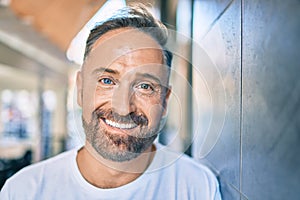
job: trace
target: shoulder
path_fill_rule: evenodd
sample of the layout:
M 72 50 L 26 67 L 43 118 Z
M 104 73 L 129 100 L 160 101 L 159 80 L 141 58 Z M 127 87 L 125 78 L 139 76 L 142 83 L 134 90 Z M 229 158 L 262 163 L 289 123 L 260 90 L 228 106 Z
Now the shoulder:
M 48 159 L 28 166 L 24 168 L 15 174 L 11 179 L 16 179 L 20 177 L 25 176 L 35 177 L 35 175 L 39 175 L 40 173 L 44 173 L 44 170 L 48 168 L 55 169 L 62 167 L 63 165 L 71 159 L 76 156 L 76 151 L 75 149 L 73 150 L 67 151 L 57 155 L 53 157 Z M 49 171 L 46 172 L 49 173 Z
M 205 165 L 198 162 L 192 158 L 183 153 L 180 153 L 169 150 L 168 154 L 172 156 L 173 157 L 177 158 L 171 166 L 171 167 L 176 168 L 178 175 L 183 176 L 187 179 L 187 177 L 192 178 L 190 179 L 195 179 L 199 180 L 201 176 L 203 181 L 205 178 L 205 180 L 211 182 L 216 182 L 216 177 L 214 173 Z
M 167 161 L 164 165 L 165 166 L 161 171 L 161 176 L 165 177 L 172 180 L 172 182 L 176 183 L 178 187 L 182 188 L 184 193 L 184 188 L 186 188 L 186 191 L 189 195 L 194 194 L 198 197 L 200 193 L 205 196 L 205 199 L 214 199 L 211 197 L 215 197 L 219 196 L 219 185 L 216 177 L 214 173 L 206 166 L 198 162 L 192 158 L 182 153 L 177 152 L 173 151 L 168 148 L 164 146 L 159 146 L 158 148 L 160 156 L 162 160 Z
M 54 157 L 48 159 L 28 166 L 22 169 L 6 181 L 5 185 L 1 191 L 1 193 L 10 193 L 21 194 L 21 193 L 25 194 L 35 189 L 38 190 L 43 187 L 44 181 L 45 179 L 59 177 L 59 173 L 64 173 L 66 168 L 69 162 L 71 166 L 72 159 L 76 157 L 77 150 L 75 149 L 60 154 Z
M 215 178 L 215 176 L 211 170 L 206 166 L 205 165 L 198 162 L 194 159 L 181 152 L 177 152 L 167 147 L 160 144 L 156 144 L 157 148 L 157 153 L 156 158 L 157 156 L 157 162 L 164 163 L 162 164 L 166 167 L 175 168 L 179 171 L 184 174 L 187 173 L 200 173 L 204 174 L 208 177 L 211 178 Z M 185 169 L 186 170 L 181 170 L 181 169 Z

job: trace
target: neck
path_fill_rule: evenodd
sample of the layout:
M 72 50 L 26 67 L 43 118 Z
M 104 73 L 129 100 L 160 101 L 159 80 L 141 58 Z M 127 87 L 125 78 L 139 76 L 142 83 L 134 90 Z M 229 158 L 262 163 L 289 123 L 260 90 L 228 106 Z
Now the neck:
M 119 187 L 133 181 L 139 177 L 148 167 L 152 161 L 155 153 L 155 146 L 153 145 L 149 147 L 146 151 L 136 158 L 130 161 L 122 162 L 116 162 L 105 159 L 98 154 L 88 142 L 86 142 L 85 146 L 79 150 L 76 159 L 78 167 L 83 177 L 91 184 L 97 187 L 102 188 L 112 188 Z

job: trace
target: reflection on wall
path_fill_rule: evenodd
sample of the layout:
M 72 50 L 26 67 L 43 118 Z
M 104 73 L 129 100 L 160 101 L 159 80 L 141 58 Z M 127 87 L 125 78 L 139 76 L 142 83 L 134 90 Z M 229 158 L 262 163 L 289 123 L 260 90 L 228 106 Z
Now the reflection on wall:
M 198 147 L 202 145 L 200 139 L 194 143 L 194 156 L 202 162 L 206 162 L 213 169 L 220 179 L 222 195 L 224 199 L 299 199 L 300 176 L 299 121 L 300 117 L 299 106 L 300 85 L 299 80 L 299 42 L 300 28 L 299 24 L 300 14 L 300 4 L 298 0 L 278 1 L 253 0 L 249 1 L 238 0 L 210 1 L 200 0 L 195 2 L 194 24 L 195 28 L 195 40 L 201 44 L 215 62 L 218 67 L 225 86 L 226 100 L 226 116 L 220 137 L 213 149 L 203 160 L 198 157 L 199 153 Z M 200 117 L 204 113 L 198 112 L 195 118 Z M 194 84 L 200 84 L 200 80 L 194 80 Z M 194 54 L 194 57 L 199 57 L 199 54 Z M 200 118 L 203 125 L 206 122 Z

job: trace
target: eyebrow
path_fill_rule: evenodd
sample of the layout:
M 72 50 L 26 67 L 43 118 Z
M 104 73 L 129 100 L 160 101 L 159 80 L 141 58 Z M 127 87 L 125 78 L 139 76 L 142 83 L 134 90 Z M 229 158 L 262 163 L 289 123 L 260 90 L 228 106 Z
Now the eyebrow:
M 104 72 L 112 74 L 119 74 L 119 72 L 115 70 L 107 68 L 101 67 L 99 68 L 98 68 L 92 71 L 92 74 L 104 73 Z
M 161 82 L 159 78 L 151 74 L 147 73 L 139 73 L 138 76 L 146 78 L 149 78 L 159 83 L 160 85 L 161 83 Z
M 98 68 L 92 71 L 92 74 L 104 73 L 104 72 L 112 74 L 116 74 L 119 75 L 120 73 L 116 70 L 111 69 L 102 67 L 101 67 L 99 68 Z M 161 82 L 159 78 L 151 74 L 147 73 L 138 73 L 137 75 L 144 78 L 148 78 L 153 80 L 160 84 L 161 84 Z

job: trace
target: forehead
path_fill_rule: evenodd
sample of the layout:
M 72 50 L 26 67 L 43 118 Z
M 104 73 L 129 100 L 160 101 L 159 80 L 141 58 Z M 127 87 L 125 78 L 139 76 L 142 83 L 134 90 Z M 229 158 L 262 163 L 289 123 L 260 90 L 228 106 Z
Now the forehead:
M 162 50 L 159 44 L 150 36 L 138 30 L 131 28 L 122 28 L 113 30 L 106 33 L 97 40 L 94 44 L 92 49 L 83 66 L 85 70 L 91 70 L 97 67 L 109 67 L 115 63 L 122 63 L 125 65 L 133 66 L 137 66 L 153 64 L 163 64 L 163 55 Z

